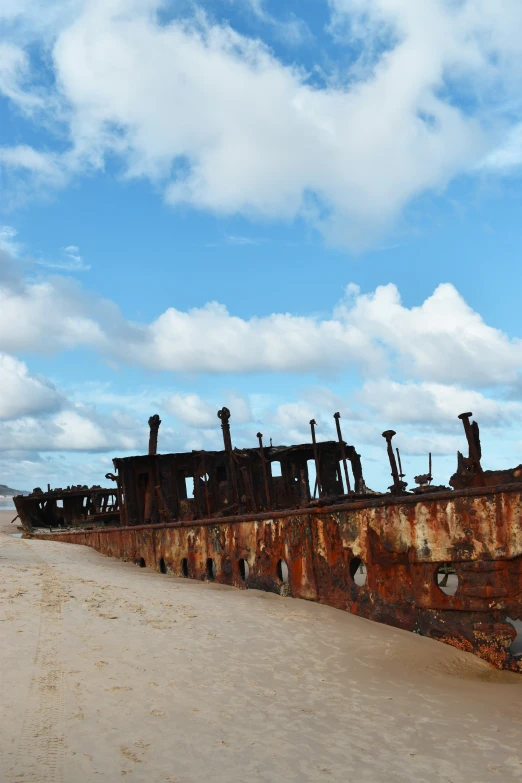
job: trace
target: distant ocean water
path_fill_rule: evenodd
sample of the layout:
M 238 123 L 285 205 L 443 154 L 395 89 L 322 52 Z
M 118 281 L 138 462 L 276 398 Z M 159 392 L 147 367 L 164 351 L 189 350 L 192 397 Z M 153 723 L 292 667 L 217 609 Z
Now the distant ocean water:
M 0 497 L 0 510 L 15 510 L 15 507 L 12 498 L 6 497 Z

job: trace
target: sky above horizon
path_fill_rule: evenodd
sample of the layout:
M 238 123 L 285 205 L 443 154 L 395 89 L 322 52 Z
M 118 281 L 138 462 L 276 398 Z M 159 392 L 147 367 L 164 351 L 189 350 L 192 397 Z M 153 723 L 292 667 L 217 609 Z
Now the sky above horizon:
M 217 409 L 229 406 L 234 446 L 254 446 L 258 430 L 278 444 L 310 441 L 309 419 L 316 419 L 318 439 L 335 438 L 334 413 L 340 411 L 344 438 L 361 452 L 366 483 L 383 491 L 391 482 L 382 430 L 394 428 L 410 487 L 416 474 L 427 472 L 429 451 L 433 452 L 435 483 L 446 483 L 466 445 L 458 413 L 471 410 L 481 426 L 484 467 L 506 468 L 522 462 L 522 347 L 519 303 L 522 187 L 522 4 L 517 0 L 312 0 L 173 0 L 4 0 L 0 6 L 0 482 L 25 491 L 37 486 L 102 483 L 114 457 L 147 452 L 149 415 L 160 413 L 159 447 L 162 452 L 222 448 Z

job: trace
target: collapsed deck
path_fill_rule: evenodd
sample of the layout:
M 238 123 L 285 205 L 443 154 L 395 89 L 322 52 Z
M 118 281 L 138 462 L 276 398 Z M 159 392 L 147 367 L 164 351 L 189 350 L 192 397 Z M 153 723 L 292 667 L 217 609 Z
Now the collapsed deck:
M 478 428 L 464 418 L 470 456 L 459 455 L 458 470 L 449 482 L 456 488 L 430 486 L 431 473 L 417 478 L 420 487 L 409 494 L 391 447 L 392 431 L 385 432 L 393 482 L 388 493 L 372 493 L 365 486 L 358 454 L 341 439 L 317 444 L 312 423 L 312 443 L 288 448 L 265 447 L 259 434 L 259 449 L 232 450 L 227 412 L 220 411 L 226 448 L 221 452 L 192 452 L 188 454 L 157 455 L 156 448 L 159 419 L 151 418 L 151 438 L 148 455 L 113 461 L 118 474 L 107 474 L 116 482 L 111 510 L 61 522 L 61 529 L 49 534 L 35 523 L 34 496 L 14 499 L 27 535 L 89 545 L 103 553 L 181 577 L 210 580 L 229 585 L 261 589 L 324 603 L 371 619 L 435 638 L 476 654 L 498 667 L 522 672 L 522 660 L 509 650 L 517 631 L 509 621 L 522 618 L 522 468 L 495 473 L 481 470 Z M 342 477 L 349 459 L 355 481 Z M 114 514 L 117 506 L 117 517 L 98 519 L 99 513 Z M 39 498 L 43 507 L 52 499 Z

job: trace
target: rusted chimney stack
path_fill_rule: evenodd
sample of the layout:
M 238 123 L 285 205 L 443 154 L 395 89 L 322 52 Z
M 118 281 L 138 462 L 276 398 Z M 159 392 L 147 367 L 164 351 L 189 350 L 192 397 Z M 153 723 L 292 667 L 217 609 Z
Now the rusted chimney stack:
M 232 452 L 232 445 L 231 438 L 229 421 L 231 414 L 228 408 L 224 407 L 218 411 L 217 415 L 221 422 L 221 426 L 223 435 L 224 447 L 227 452 Z
M 475 421 L 471 423 L 472 412 L 466 412 L 459 415 L 458 418 L 462 421 L 469 449 L 469 456 L 478 474 L 483 472 L 480 460 L 481 460 L 481 449 L 478 424 Z
M 160 416 L 156 414 L 150 417 L 148 421 L 149 426 L 150 430 L 149 441 L 149 455 L 157 455 L 158 433 L 161 422 Z
M 393 481 L 393 492 L 396 494 L 402 494 L 402 482 L 399 473 L 395 456 L 392 445 L 392 439 L 396 432 L 392 430 L 387 430 L 382 433 L 382 435 L 385 439 L 387 444 L 387 451 L 389 459 Z

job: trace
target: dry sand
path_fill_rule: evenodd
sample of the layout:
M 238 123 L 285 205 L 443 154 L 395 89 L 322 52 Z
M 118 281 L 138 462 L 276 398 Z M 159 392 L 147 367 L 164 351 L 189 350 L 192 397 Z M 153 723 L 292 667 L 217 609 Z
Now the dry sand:
M 85 547 L 49 542 L 14 539 L 11 512 L 0 512 L 0 626 L 1 682 L 0 783 L 81 783 L 95 780 L 164 783 L 300 781 L 394 783 L 435 781 L 473 783 L 522 779 L 522 676 L 495 671 L 479 659 L 436 642 L 370 622 L 327 607 L 265 593 L 177 579 L 104 557 Z

